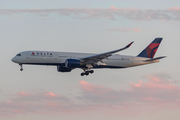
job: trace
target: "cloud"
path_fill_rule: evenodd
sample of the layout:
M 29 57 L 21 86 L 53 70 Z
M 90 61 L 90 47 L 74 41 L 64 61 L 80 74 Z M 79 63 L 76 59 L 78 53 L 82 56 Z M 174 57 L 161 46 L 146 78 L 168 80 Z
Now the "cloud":
M 169 81 L 170 77 L 165 76 L 161 77 L 153 75 L 150 75 L 147 82 L 143 82 L 141 79 L 138 83 L 132 83 L 134 82 L 129 83 L 129 87 L 127 89 L 123 89 L 119 88 L 119 90 L 115 90 L 111 88 L 100 85 L 95 85 L 85 81 L 79 81 L 79 85 L 81 92 L 70 98 L 65 95 L 56 94 L 52 92 L 48 91 L 39 91 L 35 90 L 30 92 L 21 91 L 17 93 L 10 95 L 6 101 L 0 101 L 0 116 L 10 116 L 20 114 L 34 113 L 35 114 L 71 114 L 75 113 L 84 114 L 90 111 L 95 112 L 100 112 L 104 113 L 105 111 L 109 114 L 123 115 L 126 114 L 130 115 L 131 114 L 139 114 L 143 112 L 147 112 L 150 110 L 155 111 L 165 109 L 179 109 L 180 105 L 180 86 L 174 85 L 173 82 Z M 166 77 L 166 79 L 163 78 Z
M 22 91 L 18 93 L 16 93 L 20 96 L 30 96 L 30 94 L 28 93 L 24 93 L 26 92 Z
M 48 96 L 52 96 L 55 97 L 56 95 L 55 94 L 51 92 L 48 92 L 44 95 Z
M 173 8 L 169 8 L 169 10 L 180 10 L 180 8 L 178 7 L 171 7 Z
M 140 32 L 141 30 L 137 28 L 111 28 L 107 30 L 114 31 L 127 32 Z
M 119 9 L 114 6 L 112 5 L 111 4 L 110 9 L 114 9 L 116 10 Z
M 117 91 L 110 88 L 101 86 L 93 85 L 84 81 L 81 81 L 79 82 L 81 86 L 83 91 L 82 94 L 82 98 L 92 103 L 92 102 L 96 104 L 102 103 L 107 104 L 111 103 L 112 104 L 120 104 L 124 102 L 136 103 L 147 104 L 149 103 L 159 105 L 157 104 L 162 104 L 178 102 L 180 103 L 180 96 L 179 91 L 180 93 L 180 87 L 170 84 L 169 82 L 155 76 L 150 76 L 149 78 L 149 82 L 147 83 L 145 83 L 141 81 L 138 81 L 140 82 L 135 84 L 133 83 L 129 83 L 130 86 L 131 87 L 126 90 L 121 90 Z
M 49 113 L 55 111 L 67 112 L 68 110 L 68 108 L 66 108 L 72 104 L 72 103 L 70 99 L 64 96 L 60 95 L 55 95 L 54 93 L 46 91 L 34 91 L 31 93 L 29 93 L 22 91 L 20 92 L 19 92 L 10 96 L 8 100 L 4 101 L 0 101 L 0 116 L 9 116 L 17 114 L 32 113 Z
M 114 20 L 115 19 L 121 18 L 133 20 L 180 20 L 180 9 L 177 7 L 170 8 L 166 9 L 158 10 L 160 9 L 154 10 L 150 9 L 146 9 L 128 8 L 116 8 L 115 6 L 111 6 L 109 9 L 97 8 L 70 8 L 50 9 L 0 9 L 0 16 L 12 16 L 31 17 L 29 16 L 44 18 L 54 18 L 71 17 L 75 17 L 81 19 L 97 19 L 101 18 Z

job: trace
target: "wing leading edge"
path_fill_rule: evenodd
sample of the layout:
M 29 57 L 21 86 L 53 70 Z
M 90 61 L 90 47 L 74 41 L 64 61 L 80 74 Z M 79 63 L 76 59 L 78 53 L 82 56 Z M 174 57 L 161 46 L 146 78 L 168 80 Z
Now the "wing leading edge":
M 130 47 L 134 41 L 132 42 L 123 48 L 116 50 L 104 53 L 98 54 L 95 55 L 82 58 L 79 59 L 82 61 L 83 64 L 89 65 L 87 64 L 91 65 L 95 64 L 100 61 L 101 63 L 103 59 L 108 59 L 109 56 L 113 56 L 111 55 L 113 54 L 120 51 L 124 50 Z

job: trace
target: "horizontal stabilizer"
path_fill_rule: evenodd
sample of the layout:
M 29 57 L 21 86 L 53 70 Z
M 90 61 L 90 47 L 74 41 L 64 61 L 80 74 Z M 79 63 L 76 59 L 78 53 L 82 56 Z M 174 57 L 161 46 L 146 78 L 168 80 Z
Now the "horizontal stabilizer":
M 161 56 L 163 57 L 152 58 L 154 59 L 145 60 L 145 62 L 148 62 L 161 59 L 167 57 L 165 56 Z

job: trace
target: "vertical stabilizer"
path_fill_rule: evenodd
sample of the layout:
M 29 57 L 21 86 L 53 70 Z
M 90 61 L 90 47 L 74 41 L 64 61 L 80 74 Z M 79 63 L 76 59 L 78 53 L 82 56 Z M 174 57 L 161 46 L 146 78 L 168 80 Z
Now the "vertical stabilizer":
M 152 40 L 152 43 L 143 50 L 138 56 L 139 57 L 153 58 L 161 42 L 163 38 L 155 38 L 153 42 Z

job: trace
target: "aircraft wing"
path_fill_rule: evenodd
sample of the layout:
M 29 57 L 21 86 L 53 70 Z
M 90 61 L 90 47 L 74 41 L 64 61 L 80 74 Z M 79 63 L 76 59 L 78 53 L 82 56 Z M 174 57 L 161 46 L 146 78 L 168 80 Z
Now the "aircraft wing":
M 89 64 L 91 65 L 95 64 L 100 61 L 101 63 L 102 61 L 102 59 L 108 59 L 108 57 L 115 53 L 126 49 L 130 47 L 133 42 L 132 42 L 123 48 L 116 50 L 104 53 L 98 54 L 95 55 L 82 58 L 80 58 L 84 65 L 85 63 L 86 65 Z

